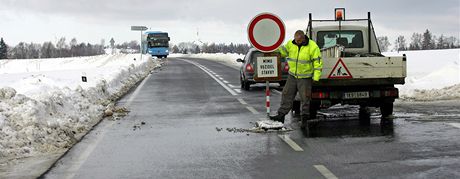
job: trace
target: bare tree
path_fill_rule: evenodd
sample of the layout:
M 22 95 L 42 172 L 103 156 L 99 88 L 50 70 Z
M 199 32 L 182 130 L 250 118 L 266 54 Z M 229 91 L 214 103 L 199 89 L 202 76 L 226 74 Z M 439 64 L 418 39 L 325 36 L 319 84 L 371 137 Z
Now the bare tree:
M 41 48 L 41 57 L 44 58 L 51 58 L 55 57 L 56 51 L 56 49 L 53 43 L 51 42 L 44 42 Z
M 377 38 L 379 46 L 381 51 L 384 52 L 388 51 L 390 49 L 388 49 L 391 44 L 389 41 L 387 36 L 381 36 L 383 37 L 379 37 Z
M 395 45 L 394 50 L 399 52 L 400 51 L 405 51 L 407 49 L 406 44 L 406 42 L 404 36 L 400 35 L 400 37 L 399 35 L 395 41 Z
M 409 50 L 421 50 L 422 48 L 422 35 L 418 33 L 413 33 L 411 38 L 411 42 L 409 46 Z

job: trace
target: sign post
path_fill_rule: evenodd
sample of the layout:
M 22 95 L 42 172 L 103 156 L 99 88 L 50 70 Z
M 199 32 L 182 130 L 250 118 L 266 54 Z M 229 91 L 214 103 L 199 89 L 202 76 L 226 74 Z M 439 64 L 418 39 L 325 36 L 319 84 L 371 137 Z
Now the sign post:
M 131 26 L 131 30 L 134 31 L 140 31 L 140 35 L 141 35 L 139 46 L 140 45 L 139 51 L 140 53 L 140 60 L 142 60 L 142 32 L 148 29 L 147 27 L 143 26 Z
M 270 81 L 277 81 L 281 80 L 281 74 L 280 53 L 273 52 L 280 47 L 284 41 L 285 35 L 285 26 L 282 20 L 277 16 L 273 14 L 269 13 L 262 13 L 257 15 L 252 19 L 248 25 L 248 39 L 252 46 L 258 50 L 265 53 L 263 57 L 258 57 L 256 61 L 256 67 L 254 79 L 256 81 L 265 81 L 266 85 L 266 100 L 267 118 L 269 118 L 270 112 L 270 92 L 269 85 Z

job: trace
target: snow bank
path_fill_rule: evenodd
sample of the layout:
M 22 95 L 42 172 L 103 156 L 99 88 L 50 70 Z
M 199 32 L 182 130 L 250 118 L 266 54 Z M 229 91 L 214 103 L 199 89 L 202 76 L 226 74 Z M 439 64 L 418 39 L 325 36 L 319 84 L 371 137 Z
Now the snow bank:
M 226 53 L 227 54 L 221 53 L 210 54 L 206 53 L 202 53 L 198 54 L 171 54 L 170 57 L 183 57 L 196 58 L 200 58 L 207 59 L 219 62 L 224 64 L 233 68 L 239 69 L 241 65 L 241 63 L 235 61 L 239 58 L 242 59 L 243 59 L 245 55 L 244 54 Z
M 0 60 L 0 160 L 6 160 L 62 151 L 70 147 L 95 124 L 103 117 L 106 106 L 113 105 L 113 102 L 124 94 L 139 81 L 148 75 L 152 69 L 159 66 L 162 62 L 149 58 L 133 61 L 140 55 L 130 54 L 118 54 L 114 55 L 104 55 L 98 56 L 55 59 L 23 60 Z M 82 75 L 86 75 L 89 81 L 85 83 L 80 80 Z
M 401 98 L 413 100 L 437 100 L 460 99 L 460 49 L 448 49 L 446 50 L 431 50 L 417 51 L 389 52 L 384 53 L 385 56 L 402 56 L 402 54 L 406 54 L 407 58 L 407 73 L 406 84 L 397 86 L 400 90 Z
M 384 53 L 385 56 L 401 56 L 406 53 L 407 59 L 407 71 L 408 75 L 406 79 L 406 84 L 397 86 L 400 91 L 400 95 L 402 99 L 421 100 L 460 99 L 460 91 L 458 86 L 460 83 L 460 49 L 447 49 L 445 50 L 435 50 L 413 51 L 391 52 Z M 236 54 L 228 54 L 218 53 L 216 54 L 173 54 L 172 57 L 183 57 L 202 58 L 216 61 L 238 69 L 242 64 L 235 61 L 238 58 L 244 58 L 244 55 Z

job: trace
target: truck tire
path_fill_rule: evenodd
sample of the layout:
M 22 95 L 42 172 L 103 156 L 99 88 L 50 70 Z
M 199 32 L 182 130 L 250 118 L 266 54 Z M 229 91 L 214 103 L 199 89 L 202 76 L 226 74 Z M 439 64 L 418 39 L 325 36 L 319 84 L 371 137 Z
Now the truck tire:
M 317 113 L 319 109 L 319 105 L 313 104 L 311 101 L 310 104 L 310 109 L 309 113 L 310 115 L 310 119 L 317 119 Z
M 251 85 L 249 81 L 243 81 L 243 89 L 247 91 L 251 90 L 250 89 L 250 85 Z
M 393 102 L 385 102 L 380 106 L 381 116 L 382 114 L 381 123 L 392 123 L 393 121 L 394 116 L 393 115 Z
M 370 117 L 371 115 L 369 107 L 364 106 L 360 106 L 359 111 L 359 121 L 361 125 L 370 125 L 371 118 Z

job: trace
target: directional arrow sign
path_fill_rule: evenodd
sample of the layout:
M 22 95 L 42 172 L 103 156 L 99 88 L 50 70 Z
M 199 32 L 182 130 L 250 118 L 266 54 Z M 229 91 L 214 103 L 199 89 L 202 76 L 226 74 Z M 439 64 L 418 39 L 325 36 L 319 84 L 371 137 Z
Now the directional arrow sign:
M 134 31 L 143 31 L 148 30 L 148 28 L 144 26 L 131 26 L 131 30 Z
M 260 51 L 265 52 L 270 52 L 275 51 L 278 47 L 282 45 L 285 37 L 285 26 L 282 20 L 277 16 L 273 14 L 269 13 L 261 13 L 253 18 L 250 22 L 248 26 L 248 37 L 249 41 L 254 47 Z

